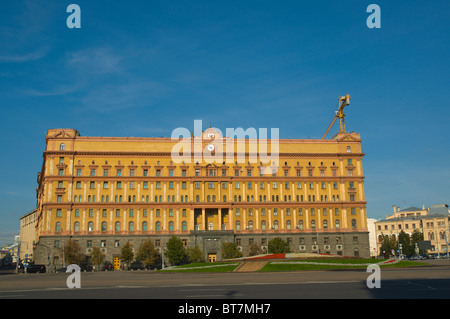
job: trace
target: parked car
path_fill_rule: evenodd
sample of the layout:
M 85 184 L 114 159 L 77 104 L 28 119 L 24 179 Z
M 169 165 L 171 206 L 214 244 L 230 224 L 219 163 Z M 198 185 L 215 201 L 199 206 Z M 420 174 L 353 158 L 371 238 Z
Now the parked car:
M 140 262 L 138 261 L 134 261 L 136 262 L 132 262 L 129 268 L 131 270 L 143 270 L 145 269 L 144 265 Z
M 26 272 L 29 273 L 46 273 L 46 266 L 42 264 L 37 264 L 31 263 L 27 265 Z

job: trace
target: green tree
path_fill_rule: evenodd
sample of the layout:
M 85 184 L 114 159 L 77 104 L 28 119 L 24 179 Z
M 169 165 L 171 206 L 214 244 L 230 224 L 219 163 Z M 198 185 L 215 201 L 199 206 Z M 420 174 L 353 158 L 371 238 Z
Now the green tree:
M 81 253 L 81 249 L 78 243 L 79 242 L 77 242 L 70 239 L 69 240 L 65 242 L 64 251 L 65 260 L 66 264 L 79 264 L 83 261 L 85 256 Z
M 263 254 L 263 251 L 260 245 L 256 243 L 254 243 L 250 245 L 249 250 L 249 256 L 255 256 Z
M 169 240 L 166 245 L 167 251 L 166 249 L 165 255 L 168 259 L 169 263 L 173 265 L 178 265 L 186 261 L 187 257 L 186 249 L 185 248 L 183 243 L 181 239 L 175 236 L 172 236 Z
M 121 261 L 125 263 L 125 265 L 127 265 L 133 260 L 134 256 L 131 245 L 128 241 L 121 250 L 121 255 L 120 257 Z
M 194 246 L 196 247 L 188 247 L 187 250 L 186 250 L 189 262 L 192 263 L 205 262 L 204 253 L 198 246 Z
M 397 249 L 397 243 L 395 237 L 396 236 L 383 235 L 382 233 L 382 243 L 380 247 L 380 255 L 383 254 L 385 258 L 387 258 L 391 255 L 391 251 L 393 250 L 396 251 Z
M 242 253 L 239 250 L 237 244 L 232 242 L 226 242 L 222 244 L 222 259 L 229 259 L 238 258 L 242 257 Z
M 104 263 L 105 258 L 106 254 L 102 253 L 100 248 L 96 246 L 92 248 L 91 257 L 91 263 L 98 266 L 98 270 L 100 270 L 100 265 Z
M 269 241 L 268 246 L 268 252 L 271 253 L 290 253 L 290 247 L 289 243 L 285 241 L 278 237 Z
M 415 246 L 411 245 L 411 239 L 409 235 L 402 230 L 401 231 L 398 236 L 398 244 L 401 244 L 401 251 L 403 255 L 410 255 L 414 254 L 414 247 Z
M 136 256 L 136 260 L 141 261 L 146 265 L 150 266 L 151 265 L 156 263 L 159 258 L 159 255 L 154 245 L 152 240 L 148 239 L 148 240 L 144 241 L 139 248 L 139 249 Z

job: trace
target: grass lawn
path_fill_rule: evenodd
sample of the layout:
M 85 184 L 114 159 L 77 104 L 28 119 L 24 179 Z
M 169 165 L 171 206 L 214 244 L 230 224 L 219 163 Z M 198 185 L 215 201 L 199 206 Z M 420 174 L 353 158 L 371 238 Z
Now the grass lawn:
M 321 270 L 344 269 L 366 269 L 369 264 L 377 264 L 386 260 L 378 259 L 327 259 L 325 260 L 313 260 L 295 261 L 295 263 L 292 261 L 272 262 L 265 265 L 260 271 L 284 271 L 307 270 Z M 380 264 L 380 268 L 398 268 L 427 265 L 425 264 L 427 263 L 410 261 L 399 261 L 401 262 L 383 265 Z
M 240 263 L 194 263 L 178 266 L 172 267 L 165 270 L 160 270 L 158 271 L 173 272 L 230 272 L 234 270 Z

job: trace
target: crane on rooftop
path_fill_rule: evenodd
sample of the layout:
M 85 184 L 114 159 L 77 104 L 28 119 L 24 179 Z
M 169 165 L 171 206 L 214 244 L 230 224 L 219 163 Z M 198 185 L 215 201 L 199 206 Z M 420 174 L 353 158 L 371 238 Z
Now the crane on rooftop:
M 348 106 L 350 103 L 350 94 L 349 96 L 348 92 L 346 96 L 340 96 L 338 100 L 338 111 L 335 112 L 335 115 L 331 123 L 322 138 L 323 139 L 324 139 L 337 119 L 339 119 L 339 133 L 345 133 L 345 123 L 344 118 L 345 116 L 343 112 L 345 106 Z

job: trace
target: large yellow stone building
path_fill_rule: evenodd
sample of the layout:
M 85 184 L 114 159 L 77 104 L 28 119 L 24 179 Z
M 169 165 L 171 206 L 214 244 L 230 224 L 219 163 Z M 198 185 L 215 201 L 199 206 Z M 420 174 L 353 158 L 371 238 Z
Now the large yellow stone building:
M 187 246 L 199 245 L 208 260 L 220 259 L 221 242 L 234 240 L 246 256 L 250 244 L 256 243 L 264 248 L 271 238 L 280 237 L 289 242 L 293 252 L 319 252 L 364 257 L 369 255 L 362 161 L 361 140 L 358 133 L 342 133 L 331 139 L 277 139 L 277 161 L 253 160 L 254 144 L 261 148 L 258 139 L 244 139 L 242 151 L 237 142 L 222 160 L 214 151 L 228 146 L 218 130 L 209 128 L 197 136 L 188 137 L 183 145 L 181 140 L 170 138 L 104 137 L 84 137 L 73 129 L 49 129 L 46 138 L 46 148 L 43 155 L 43 163 L 38 182 L 38 220 L 35 250 L 36 260 L 57 266 L 62 264 L 64 242 L 70 238 L 77 241 L 87 256 L 93 246 L 101 247 L 109 260 L 117 266 L 121 246 L 128 241 L 136 248 L 145 239 L 152 238 L 157 246 L 162 246 L 171 235 L 179 236 Z M 190 151 L 181 159 L 174 157 L 174 150 L 178 153 L 180 147 Z M 206 156 L 198 156 L 196 141 L 200 141 L 200 151 L 207 150 Z M 275 145 L 272 140 L 268 142 L 268 151 Z

